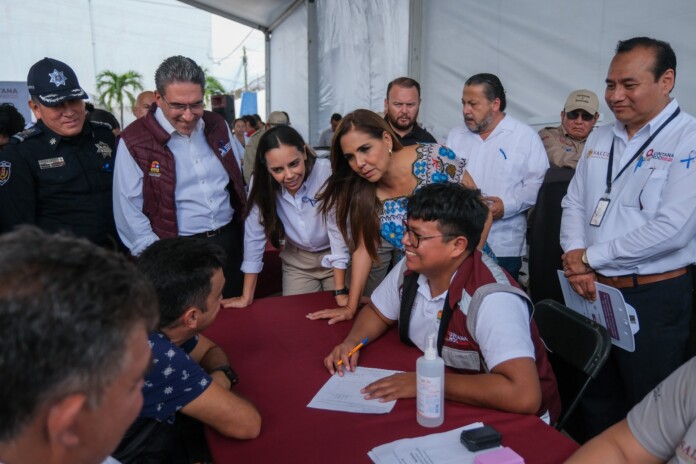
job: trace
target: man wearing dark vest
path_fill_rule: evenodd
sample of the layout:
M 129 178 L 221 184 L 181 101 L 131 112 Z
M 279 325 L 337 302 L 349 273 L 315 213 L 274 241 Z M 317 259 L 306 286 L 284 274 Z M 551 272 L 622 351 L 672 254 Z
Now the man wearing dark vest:
M 165 59 L 155 73 L 155 102 L 144 117 L 135 121 L 121 133 L 114 178 L 114 215 L 119 235 L 132 254 L 136 256 L 158 239 L 180 236 L 190 236 L 213 241 L 224 249 L 227 255 L 227 264 L 224 269 L 226 282 L 223 294 L 226 298 L 241 295 L 242 226 L 245 203 L 244 187 L 239 164 L 232 151 L 231 134 L 223 117 L 204 110 L 205 77 L 201 68 L 191 59 L 181 56 L 175 56 Z
M 330 373 L 338 372 L 341 376 L 345 365 L 351 372 L 357 366 L 358 352 L 348 358 L 347 353 L 365 337 L 372 341 L 397 324 L 402 341 L 424 350 L 426 335 L 437 334 L 438 350 L 446 363 L 445 397 L 455 401 L 517 413 L 537 414 L 548 422 L 558 418 L 560 406 L 556 382 L 536 327 L 531 318 L 532 304 L 509 275 L 491 260 L 475 249 L 480 239 L 488 212 L 478 190 L 471 190 L 454 183 L 430 184 L 417 191 L 408 201 L 408 219 L 404 224 L 405 257 L 389 274 L 372 295 L 370 303 L 360 312 L 348 336 L 323 361 Z M 363 391 L 370 399 L 390 400 L 416 397 L 416 376 L 414 371 L 386 377 L 365 387 Z

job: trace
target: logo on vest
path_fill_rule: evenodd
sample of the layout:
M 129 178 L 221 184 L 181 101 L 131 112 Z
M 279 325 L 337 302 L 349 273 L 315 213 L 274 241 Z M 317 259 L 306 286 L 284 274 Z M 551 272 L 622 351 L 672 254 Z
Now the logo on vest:
M 224 140 L 220 140 L 219 142 L 221 146 L 218 149 L 220 153 L 221 157 L 225 157 L 228 152 L 232 149 L 232 145 L 230 140 L 225 144 L 224 145 Z
M 152 161 L 149 171 L 149 176 L 154 177 L 160 177 L 160 163 L 157 161 Z
M 9 180 L 11 173 L 11 163 L 6 161 L 2 161 L 1 163 L 0 161 L 0 186 L 2 186 L 9 181 Z
M 463 345 L 468 343 L 468 337 L 452 332 L 453 331 L 448 331 L 446 335 L 446 341 L 453 344 L 458 345 Z

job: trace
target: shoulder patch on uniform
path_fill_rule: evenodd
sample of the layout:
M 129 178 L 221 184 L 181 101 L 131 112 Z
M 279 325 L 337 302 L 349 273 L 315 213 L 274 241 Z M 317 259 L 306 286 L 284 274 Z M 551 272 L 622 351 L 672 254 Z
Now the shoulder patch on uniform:
M 10 162 L 6 161 L 1 161 L 0 164 L 0 187 L 2 186 L 9 181 L 11 173 L 11 168 L 12 164 Z
M 100 121 L 90 121 L 90 122 L 94 127 L 107 129 L 109 130 L 113 130 L 113 127 L 108 123 Z
M 30 128 L 18 133 L 14 134 L 11 139 L 11 142 L 20 143 L 30 138 L 40 134 L 42 132 L 40 128 L 34 126 Z

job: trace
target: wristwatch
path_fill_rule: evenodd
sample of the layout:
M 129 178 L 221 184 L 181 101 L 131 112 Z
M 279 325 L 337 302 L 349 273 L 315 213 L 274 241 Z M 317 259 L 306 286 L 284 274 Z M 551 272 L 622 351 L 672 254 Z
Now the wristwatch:
M 333 293 L 334 296 L 344 295 L 348 295 L 349 294 L 349 290 L 347 287 L 339 290 L 334 290 Z
M 239 382 L 239 378 L 235 371 L 228 365 L 224 365 L 210 370 L 209 374 L 218 371 L 223 372 L 230 381 L 231 386 Z
M 588 267 L 590 267 L 588 260 L 587 253 L 587 251 L 585 250 L 582 255 L 581 259 L 582 263 L 586 265 Z

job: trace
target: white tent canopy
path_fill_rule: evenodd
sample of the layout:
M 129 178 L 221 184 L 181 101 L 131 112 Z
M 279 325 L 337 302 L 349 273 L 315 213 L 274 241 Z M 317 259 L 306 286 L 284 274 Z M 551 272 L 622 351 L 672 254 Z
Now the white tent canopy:
M 618 40 L 643 35 L 669 41 L 676 51 L 678 60 L 677 84 L 673 93 L 685 110 L 693 114 L 696 110 L 696 56 L 689 32 L 696 19 L 696 3 L 689 0 L 590 0 L 583 2 L 567 0 L 492 0 L 485 2 L 473 0 L 181 0 L 187 3 L 261 29 L 267 36 L 267 108 L 289 112 L 294 125 L 314 143 L 334 112 L 345 113 L 360 107 L 382 111 L 387 82 L 405 74 L 421 82 L 423 102 L 419 119 L 438 139 L 443 140 L 451 127 L 461 123 L 460 97 L 464 80 L 477 72 L 492 72 L 500 77 L 506 89 L 509 114 L 531 123 L 555 123 L 569 91 L 579 88 L 590 88 L 602 96 L 606 72 Z M 600 109 L 606 122 L 614 119 L 603 104 Z

